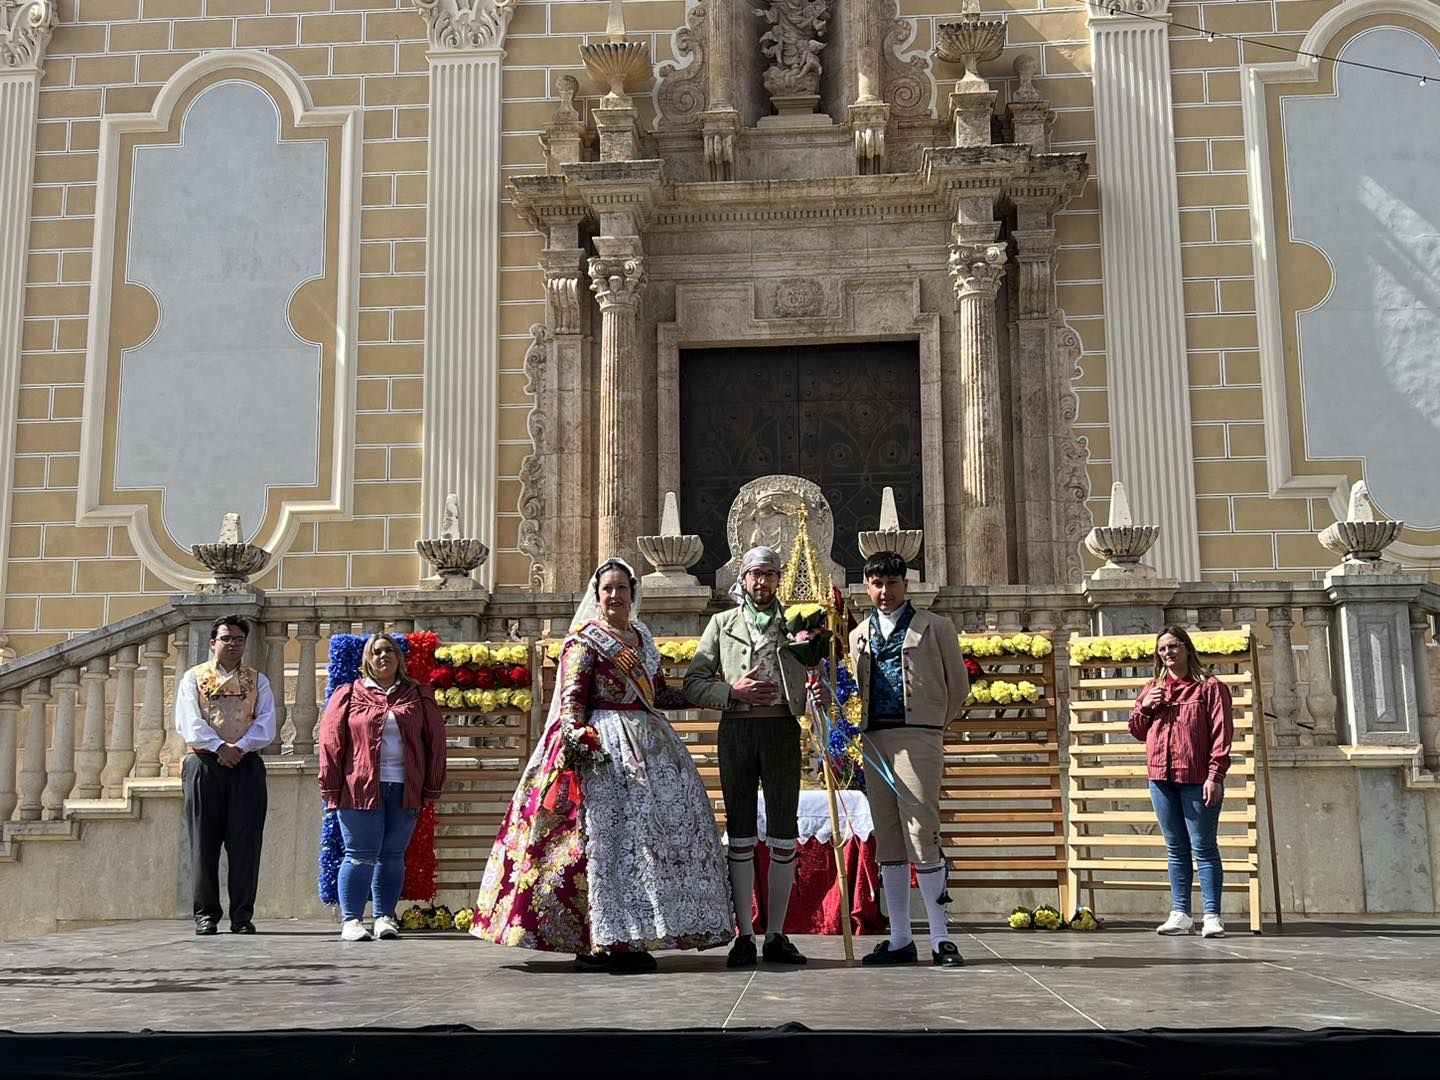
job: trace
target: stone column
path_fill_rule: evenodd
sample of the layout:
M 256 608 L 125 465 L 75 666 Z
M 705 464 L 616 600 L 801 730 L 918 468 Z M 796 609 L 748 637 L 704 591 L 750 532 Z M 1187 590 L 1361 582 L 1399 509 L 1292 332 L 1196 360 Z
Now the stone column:
M 17 754 L 19 717 L 22 707 L 20 690 L 16 688 L 0 692 L 0 824 L 9 820 L 18 803 L 17 780 Z
M 462 533 L 493 541 L 496 516 L 498 401 L 498 241 L 501 182 L 500 127 L 502 43 L 517 0 L 414 0 L 429 30 L 431 87 L 428 164 L 424 411 L 421 535 L 438 535 L 447 494 L 455 493 L 474 520 L 462 523 Z M 482 585 L 493 585 L 494 559 L 480 569 Z
M 1158 573 L 1184 581 L 1198 580 L 1200 570 L 1181 264 L 1168 33 L 1168 0 L 1115 0 L 1089 9 L 1094 61 L 1096 171 L 1100 186 L 1104 294 L 1114 470 L 1162 529 L 1153 556 Z M 1144 11 L 1144 20 L 1130 13 Z
M 4 594 L 8 555 L 25 284 L 29 234 L 38 94 L 45 52 L 56 22 L 54 0 L 0 0 L 0 595 Z
M 596 237 L 597 255 L 589 260 L 590 282 L 602 314 L 599 391 L 598 474 L 598 547 L 601 560 L 617 554 L 635 565 L 639 557 L 635 538 L 641 531 L 641 517 L 635 510 L 636 480 L 641 476 L 642 430 L 642 397 L 636 337 L 639 304 L 646 279 L 645 262 L 638 237 Z
M 1009 580 L 1006 517 L 1006 481 L 1001 447 L 1003 438 L 1000 396 L 995 302 L 1005 269 L 1006 247 L 998 243 L 957 243 L 951 246 L 949 265 L 959 304 L 962 459 L 965 553 L 964 581 L 970 584 L 1004 583 Z
M 124 796 L 124 780 L 130 776 L 136 760 L 134 729 L 135 673 L 139 665 L 139 645 L 128 645 L 118 650 L 115 659 L 116 682 L 111 732 L 102 782 L 102 797 L 107 799 L 120 798 Z
M 1424 609 L 1413 605 L 1410 609 L 1410 625 L 1413 651 L 1415 660 L 1415 684 L 1418 703 L 1418 727 L 1423 750 L 1424 767 L 1432 772 L 1440 770 L 1440 719 L 1437 714 L 1428 657 L 1428 648 L 1426 640 L 1430 627 L 1429 615 Z
M 1281 747 L 1294 747 L 1299 745 L 1299 732 L 1296 722 L 1298 705 L 1296 668 L 1291 633 L 1294 623 L 1292 610 L 1287 604 L 1268 608 L 1267 623 L 1272 635 L 1273 645 L 1272 690 L 1269 703 L 1274 713 L 1273 733 L 1275 745 Z

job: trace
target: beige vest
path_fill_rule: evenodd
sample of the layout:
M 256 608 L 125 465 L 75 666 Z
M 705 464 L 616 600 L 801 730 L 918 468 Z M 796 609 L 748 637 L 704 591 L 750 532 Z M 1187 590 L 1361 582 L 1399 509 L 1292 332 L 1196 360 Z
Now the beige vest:
M 202 715 L 223 741 L 235 745 L 255 723 L 259 676 L 255 669 L 242 666 L 227 678 L 219 671 L 214 659 L 193 669 L 201 702 Z

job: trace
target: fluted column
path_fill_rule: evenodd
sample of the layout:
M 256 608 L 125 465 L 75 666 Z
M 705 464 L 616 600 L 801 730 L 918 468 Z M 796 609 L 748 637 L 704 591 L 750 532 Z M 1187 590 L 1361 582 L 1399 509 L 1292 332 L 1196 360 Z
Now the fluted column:
M 424 413 L 421 535 L 438 536 L 447 495 L 458 494 L 461 508 L 473 519 L 461 522 L 461 534 L 493 541 L 496 518 L 498 402 L 499 210 L 501 194 L 500 126 L 502 43 L 517 0 L 414 0 L 429 30 L 431 80 L 428 167 Z M 483 585 L 492 585 L 496 560 L 488 560 L 478 572 Z
M 600 559 L 618 555 L 635 564 L 638 556 L 634 538 L 644 530 L 636 509 L 635 480 L 641 473 L 642 430 L 641 391 L 636 343 L 638 309 L 646 278 L 645 261 L 637 238 L 599 237 L 594 241 L 598 254 L 589 261 L 590 282 L 602 314 L 599 392 L 598 473 L 598 539 Z
M 136 761 L 134 721 L 135 687 L 135 672 L 139 665 L 139 646 L 129 645 L 118 650 L 115 659 L 115 689 L 111 729 L 102 781 L 102 798 L 121 798 L 124 793 L 124 780 L 130 775 Z
M 63 816 L 64 804 L 75 785 L 75 740 L 76 706 L 79 683 L 79 670 L 74 668 L 67 668 L 58 674 L 54 683 L 56 702 L 47 782 L 41 796 L 43 820 L 60 820 Z
M 46 724 L 50 685 L 49 679 L 40 679 L 26 685 L 21 696 L 26 710 L 26 742 L 19 783 L 18 819 L 24 821 L 39 820 L 42 812 L 42 795 L 46 780 Z
M 27 252 L 29 242 L 35 134 L 39 86 L 45 53 L 57 18 L 53 0 L 0 0 L 0 596 L 5 592 L 19 386 Z
M 1180 243 L 1168 31 L 1168 0 L 1116 0 L 1108 5 L 1089 7 L 1094 67 L 1096 170 L 1100 193 L 1111 439 L 1115 475 L 1122 477 L 1133 499 L 1161 529 L 1150 558 L 1161 576 L 1194 582 L 1200 573 Z M 1128 14 L 1143 9 L 1145 20 Z
M 1006 511 L 1006 482 L 1001 451 L 1003 440 L 995 305 L 1006 262 L 1006 247 L 999 243 L 953 244 L 949 264 L 959 304 L 963 506 L 965 515 L 965 582 L 976 584 L 1008 582 Z

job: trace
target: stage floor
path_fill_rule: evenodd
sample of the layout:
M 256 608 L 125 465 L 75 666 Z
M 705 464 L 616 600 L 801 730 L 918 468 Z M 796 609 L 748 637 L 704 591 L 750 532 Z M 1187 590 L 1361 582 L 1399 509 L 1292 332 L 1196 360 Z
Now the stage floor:
M 581 1029 L 770 1028 L 796 1021 L 812 1029 L 964 1030 L 1275 1027 L 1440 1031 L 1440 923 L 1288 921 L 1284 933 L 1236 933 L 1226 939 L 1160 938 L 1148 924 L 1115 925 L 1096 933 L 1014 931 L 966 924 L 955 936 L 968 965 L 962 970 L 846 968 L 839 938 L 796 938 L 811 960 L 807 967 L 726 971 L 723 951 L 660 954 L 658 973 L 636 976 L 574 973 L 568 957 L 503 948 L 455 934 L 412 934 L 393 942 L 341 943 L 335 926 L 318 922 L 267 922 L 256 936 L 195 937 L 188 921 L 111 925 L 0 945 L 0 1032 L 240 1031 L 350 1028 L 407 1029 L 440 1024 L 489 1029 Z M 879 939 L 857 939 L 857 956 Z

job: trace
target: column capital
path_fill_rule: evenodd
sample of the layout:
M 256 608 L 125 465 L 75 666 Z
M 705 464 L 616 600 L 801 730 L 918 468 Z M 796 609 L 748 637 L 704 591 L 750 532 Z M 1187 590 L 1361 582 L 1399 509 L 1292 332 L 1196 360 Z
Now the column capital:
M 431 50 L 461 54 L 501 48 L 517 0 L 412 0 L 415 6 L 426 23 Z
M 541 253 L 540 266 L 544 275 L 547 299 L 550 305 L 554 334 L 576 334 L 580 332 L 580 277 L 585 260 L 583 250 L 578 248 L 547 249 Z
M 996 296 L 1005 271 L 1007 256 L 1006 244 L 1001 243 L 961 243 L 950 246 L 949 271 L 955 285 L 957 299 L 963 299 L 970 296 L 980 296 L 993 300 Z
M 637 308 L 647 279 L 647 271 L 643 254 L 639 249 L 639 240 L 633 240 L 633 246 L 612 240 L 600 254 L 589 259 L 588 267 L 592 290 L 603 312 L 621 308 Z M 602 246 L 597 238 L 597 249 Z
M 58 19 L 54 0 L 0 0 L 0 74 L 17 73 L 38 73 L 42 67 L 46 50 Z

